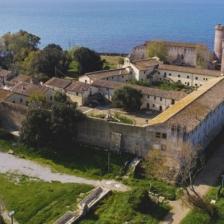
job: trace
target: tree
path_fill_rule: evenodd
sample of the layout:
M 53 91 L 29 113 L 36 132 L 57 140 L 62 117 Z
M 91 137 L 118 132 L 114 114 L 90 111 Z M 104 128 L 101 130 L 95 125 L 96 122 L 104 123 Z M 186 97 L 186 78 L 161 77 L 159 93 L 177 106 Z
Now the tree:
M 179 180 L 178 184 L 184 189 L 185 193 L 184 197 L 183 198 L 184 202 L 188 203 L 207 212 L 211 217 L 215 214 L 215 210 L 213 206 L 203 198 L 201 196 L 195 189 L 194 186 L 194 178 L 196 175 L 200 170 L 202 165 L 204 164 L 203 157 L 200 156 L 200 152 L 201 148 L 199 147 L 194 147 L 188 142 L 183 142 L 181 146 L 181 150 L 179 154 L 180 169 L 179 176 Z
M 34 75 L 40 73 L 40 66 L 41 68 L 40 62 L 41 64 L 40 57 L 40 51 L 31 51 L 22 63 L 21 65 L 21 69 L 24 74 L 30 75 Z
M 52 143 L 55 148 L 61 148 L 67 146 L 69 146 L 76 142 L 76 138 L 78 130 L 77 124 L 83 119 L 83 114 L 77 110 L 76 105 L 67 101 L 67 99 L 66 95 L 58 93 L 55 97 L 54 100 L 55 101 L 52 107 L 51 120 L 51 121 Z
M 76 49 L 75 48 L 72 59 L 73 60 L 77 62 L 76 67 L 77 65 L 77 72 L 78 74 L 82 74 L 95 71 L 102 70 L 103 68 L 103 61 L 102 61 L 100 56 L 94 51 L 87 48 L 81 47 Z
M 151 178 L 151 177 L 155 178 L 164 179 L 166 180 L 169 176 L 169 169 L 167 165 L 166 166 L 167 161 L 165 157 L 162 153 L 160 149 L 151 149 L 148 154 L 146 158 L 146 160 L 144 164 L 144 169 L 147 177 Z
M 39 147 L 50 147 L 59 150 L 65 147 L 69 147 L 77 141 L 76 137 L 78 132 L 78 123 L 85 117 L 82 113 L 78 111 L 75 104 L 70 103 L 67 99 L 66 95 L 59 93 L 57 93 L 54 98 L 54 100 L 51 108 L 47 107 L 44 100 L 41 95 L 36 95 L 32 96 L 30 100 L 28 113 L 26 118 L 22 125 L 21 132 L 20 140 L 24 143 L 30 146 Z
M 39 67 L 39 72 L 48 75 L 49 77 L 56 76 L 63 76 L 66 71 L 67 71 L 68 65 L 68 61 L 64 51 L 63 50 L 59 45 L 53 44 L 49 44 L 40 52 L 39 59 L 39 63 L 38 61 Z
M 35 35 L 22 30 L 18 31 L 20 32 L 12 33 L 8 33 L 2 36 L 2 40 L 4 48 L 4 50 L 12 54 L 13 57 L 12 62 L 13 63 L 19 64 L 21 62 L 26 58 L 31 51 L 33 51 L 37 50 L 38 45 L 40 41 L 40 39 L 39 37 Z
M 151 57 L 157 57 L 161 59 L 159 60 L 166 61 L 168 55 L 168 51 L 166 46 L 165 43 L 161 42 L 153 41 L 148 44 L 148 56 Z
M 140 109 L 141 105 L 142 94 L 141 91 L 137 90 L 134 88 L 127 86 L 123 87 L 123 88 L 115 90 L 115 91 L 112 98 L 112 103 L 114 107 L 117 107 L 122 108 L 128 111 L 137 111 Z
M 51 133 L 50 128 L 50 112 L 47 110 L 39 108 L 35 109 L 30 109 L 26 117 L 26 118 L 22 124 L 20 139 L 22 142 L 30 146 L 35 147 L 41 147 L 49 145 Z

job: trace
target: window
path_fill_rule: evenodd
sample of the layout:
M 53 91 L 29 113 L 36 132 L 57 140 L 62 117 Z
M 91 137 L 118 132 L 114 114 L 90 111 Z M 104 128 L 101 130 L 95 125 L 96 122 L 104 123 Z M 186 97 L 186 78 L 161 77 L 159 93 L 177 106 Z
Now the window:
M 148 94 L 147 98 L 149 99 L 150 97 Z
M 175 104 L 175 100 L 173 98 L 171 102 L 172 105 Z
M 161 107 L 160 105 L 159 110 L 162 111 L 162 106 Z
M 170 74 L 169 72 L 169 76 L 172 76 L 171 72 Z
M 164 78 L 167 74 L 166 71 L 165 73 L 164 71 Z
M 23 101 L 22 97 L 20 100 L 20 103 L 24 102 Z
M 154 100 L 156 100 L 156 96 L 154 96 Z
M 181 77 L 179 73 L 178 76 L 179 77 Z
M 162 136 L 163 139 L 167 139 L 167 134 L 165 133 L 163 133 Z
M 50 96 L 50 100 L 51 102 L 53 98 L 51 97 L 53 96 Z
M 76 92 L 76 96 L 80 95 L 78 94 L 80 93 Z
M 160 138 L 160 133 L 158 132 L 156 132 L 155 136 L 157 137 L 155 138 Z
M 164 74 L 164 78 L 166 78 L 166 74 Z
M 198 77 L 195 77 L 196 80 L 198 80 Z
M 187 80 L 188 79 L 191 77 L 187 76 Z
M 162 101 L 162 97 L 160 97 L 160 101 Z
M 152 105 L 154 109 L 155 105 L 155 104 Z
M 157 73 L 160 75 L 160 72 Z
M 148 102 L 147 104 L 147 108 L 148 110 L 150 106 Z

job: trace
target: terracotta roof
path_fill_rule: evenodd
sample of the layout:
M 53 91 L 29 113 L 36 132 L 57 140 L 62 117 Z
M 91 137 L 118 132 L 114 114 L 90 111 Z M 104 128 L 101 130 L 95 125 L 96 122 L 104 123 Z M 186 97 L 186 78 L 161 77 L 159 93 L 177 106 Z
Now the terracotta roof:
M 64 89 L 69 86 L 72 82 L 71 80 L 63 79 L 54 77 L 52 78 L 46 82 L 45 83 L 46 86 L 60 88 L 60 89 Z
M 11 95 L 11 92 L 8 90 L 0 89 L 0 102 L 4 101 L 7 97 Z
M 96 80 L 92 85 L 96 87 L 102 88 L 115 89 L 121 88 L 125 86 L 129 86 L 136 89 L 140 91 L 145 95 L 149 95 L 153 96 L 162 97 L 168 99 L 180 100 L 181 99 L 187 95 L 187 94 L 181 91 L 170 91 L 162 90 L 157 88 L 153 88 L 136 85 L 129 84 L 118 82 L 103 80 Z
M 81 93 L 89 90 L 90 86 L 89 84 L 84 83 L 76 81 L 74 81 L 64 90 L 71 92 L 81 92 Z
M 45 94 L 49 89 L 47 87 L 33 84 L 29 83 L 25 83 L 26 82 L 22 83 L 19 83 L 12 88 L 12 92 L 15 93 L 27 96 L 31 96 L 33 94 L 37 93 L 41 94 Z
M 31 76 L 25 75 L 19 75 L 15 77 L 9 81 L 10 83 L 15 84 L 19 83 L 20 82 L 31 82 L 32 78 Z
M 93 82 L 92 85 L 93 86 L 101 88 L 105 88 L 114 89 L 121 88 L 126 85 L 125 84 L 125 83 L 120 82 L 116 82 L 107 80 L 97 80 Z
M 139 60 L 131 62 L 133 64 L 134 64 L 137 69 L 142 70 L 142 71 L 147 70 L 152 67 L 158 66 L 160 63 L 160 62 L 154 59 L 146 59 L 142 60 Z
M 160 64 L 159 66 L 159 70 L 166 70 L 170 71 L 183 72 L 193 74 L 204 75 L 217 77 L 221 76 L 221 72 L 216 70 L 201 69 L 192 67 L 181 66 L 171 65 L 164 64 Z
M 129 73 L 126 68 L 119 68 L 121 69 L 106 70 L 89 73 L 84 74 L 87 75 L 90 79 L 95 80 L 97 80 L 107 78 L 118 75 L 128 75 Z M 118 72 L 115 74 L 113 73 Z

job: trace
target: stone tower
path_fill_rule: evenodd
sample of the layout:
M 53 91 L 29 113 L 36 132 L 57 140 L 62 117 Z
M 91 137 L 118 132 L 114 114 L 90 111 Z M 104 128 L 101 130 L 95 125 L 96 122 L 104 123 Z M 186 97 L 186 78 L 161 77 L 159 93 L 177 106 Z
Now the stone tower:
M 222 46 L 222 42 L 224 39 L 224 26 L 220 24 L 219 24 L 215 26 L 215 34 L 214 47 L 214 51 L 215 55 L 220 62 L 221 62 L 222 58 L 222 54 L 223 50 Z
M 224 39 L 222 42 L 222 52 L 221 65 L 221 71 L 223 75 L 224 73 Z

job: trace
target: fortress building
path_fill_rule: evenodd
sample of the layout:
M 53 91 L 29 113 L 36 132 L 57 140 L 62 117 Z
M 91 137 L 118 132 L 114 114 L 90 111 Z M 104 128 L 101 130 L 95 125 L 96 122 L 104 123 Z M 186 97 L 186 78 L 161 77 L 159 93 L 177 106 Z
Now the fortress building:
M 185 144 L 194 149 L 205 149 L 214 138 L 224 127 L 224 30 L 224 26 L 218 24 L 215 28 L 215 35 L 214 54 L 217 61 L 222 65 L 221 70 L 216 70 L 202 69 L 197 67 L 197 61 L 199 56 L 208 61 L 208 57 L 209 53 L 208 48 L 203 45 L 186 43 L 164 42 L 168 49 L 168 57 L 169 63 L 165 64 L 157 58 L 147 59 L 147 45 L 152 42 L 147 42 L 143 45 L 134 48 L 129 58 L 125 58 L 123 68 L 94 72 L 85 74 L 79 78 L 79 80 L 52 78 L 43 84 L 34 85 L 20 77 L 14 77 L 0 86 L 0 119 L 2 126 L 7 120 L 7 126 L 9 123 L 20 128 L 22 121 L 26 115 L 25 110 L 27 99 L 34 91 L 38 91 L 44 94 L 49 104 L 52 100 L 55 92 L 61 92 L 65 94 L 82 109 L 86 111 L 87 117 L 79 127 L 78 138 L 80 142 L 116 152 L 127 152 L 142 157 L 147 156 L 152 149 L 160 150 L 162 154 L 169 162 L 169 172 L 173 173 L 174 170 L 177 174 L 181 164 L 180 155 Z M 100 118 L 92 116 L 87 112 L 93 108 L 82 107 L 95 95 L 101 95 L 107 102 L 111 100 L 115 90 L 125 86 L 130 86 L 142 92 L 141 109 L 146 112 L 142 122 L 140 114 L 135 114 L 135 123 L 131 124 L 118 123 L 106 118 Z M 193 91 L 189 92 L 172 90 L 165 90 L 152 85 L 157 82 L 168 82 L 181 84 Z M 108 110 L 100 105 L 97 109 L 101 112 Z M 138 85 L 140 82 L 150 84 L 146 86 Z M 156 116 L 150 116 L 153 112 Z M 171 178 L 176 179 L 175 174 Z

